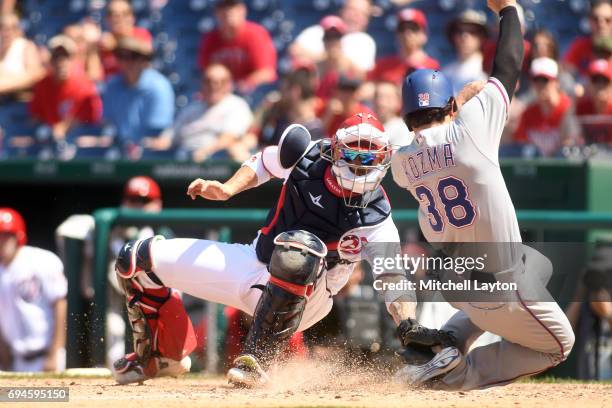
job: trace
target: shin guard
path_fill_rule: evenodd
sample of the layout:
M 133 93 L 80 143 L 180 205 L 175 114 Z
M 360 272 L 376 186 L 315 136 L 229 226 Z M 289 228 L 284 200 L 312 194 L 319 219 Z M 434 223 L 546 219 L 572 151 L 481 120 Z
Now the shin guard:
M 321 240 L 313 234 L 305 231 L 288 231 L 277 236 L 274 241 L 276 245 L 271 257 L 269 268 L 271 276 L 259 300 L 254 313 L 252 324 L 244 344 L 243 353 L 254 356 L 262 365 L 265 369 L 280 350 L 285 348 L 290 338 L 297 330 L 306 306 L 307 298 L 313 290 L 317 278 L 323 267 L 327 249 Z
M 164 368 L 162 364 L 165 359 L 180 361 L 194 350 L 196 346 L 196 338 L 192 323 L 184 308 L 179 294 L 171 289 L 164 286 L 160 279 L 154 274 L 151 258 L 151 249 L 152 243 L 164 237 L 156 237 L 128 243 L 121 250 L 116 263 L 116 269 L 118 280 L 126 295 L 126 303 L 129 322 L 133 333 L 134 354 L 121 360 L 121 369 L 125 370 L 136 364 L 141 364 L 147 377 L 154 377 L 159 370 Z

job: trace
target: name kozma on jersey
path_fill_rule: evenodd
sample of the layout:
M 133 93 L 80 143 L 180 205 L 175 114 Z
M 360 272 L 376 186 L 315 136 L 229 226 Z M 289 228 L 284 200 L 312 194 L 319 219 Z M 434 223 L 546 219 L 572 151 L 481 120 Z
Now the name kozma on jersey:
M 404 172 L 410 181 L 414 182 L 420 179 L 430 173 L 455 166 L 454 152 L 450 143 L 446 143 L 440 146 L 435 146 L 427 147 L 412 154 L 408 155 L 402 160 L 401 164 Z

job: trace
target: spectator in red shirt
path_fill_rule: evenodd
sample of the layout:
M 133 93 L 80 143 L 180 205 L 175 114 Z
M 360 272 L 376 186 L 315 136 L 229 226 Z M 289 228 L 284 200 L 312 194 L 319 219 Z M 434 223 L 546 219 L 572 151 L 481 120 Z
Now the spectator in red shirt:
M 30 112 L 37 119 L 51 126 L 53 135 L 56 140 L 62 140 L 70 128 L 79 123 L 95 123 L 100 120 L 102 111 L 102 104 L 94 83 L 87 77 L 80 64 L 76 62 L 75 58 L 77 45 L 66 35 L 59 35 L 52 38 L 48 44 L 51 54 L 51 66 L 47 75 L 35 85 L 33 98 L 30 104 Z
M 584 36 L 576 39 L 570 46 L 564 58 L 564 63 L 571 72 L 587 76 L 589 63 L 594 59 L 594 44 L 605 39 L 612 37 L 612 5 L 609 0 L 595 0 L 592 5 L 589 20 L 591 32 L 590 36 Z
M 324 31 L 323 41 L 325 52 L 323 59 L 316 65 L 319 82 L 318 88 L 315 95 L 320 98 L 327 99 L 332 96 L 340 75 L 344 74 L 349 76 L 356 77 L 360 75 L 360 71 L 345 54 L 342 47 L 342 39 L 347 31 L 347 26 L 339 16 L 330 15 L 325 17 L 321 20 L 320 24 Z
M 324 131 L 326 137 L 331 137 L 337 130 L 344 120 L 353 115 L 361 112 L 373 114 L 372 110 L 360 103 L 358 93 L 360 87 L 362 83 L 361 79 L 340 75 L 333 97 L 328 100 L 317 109 L 317 116 L 321 118 Z
M 407 73 L 413 70 L 422 68 L 437 69 L 441 68 L 438 61 L 430 57 L 423 49 L 427 41 L 427 21 L 425 16 L 420 10 L 408 8 L 398 11 L 397 18 L 396 39 L 398 47 L 398 53 L 394 55 L 379 58 L 373 70 L 369 72 L 368 79 L 372 81 L 384 81 L 400 84 Z
M 558 153 L 562 146 L 575 144 L 579 134 L 579 129 L 573 111 L 571 99 L 561 91 L 558 80 L 558 64 L 551 58 L 538 58 L 532 61 L 530 72 L 532 84 L 536 99 L 534 103 L 528 106 L 522 115 L 515 136 L 515 141 L 522 143 L 530 143 L 536 146 L 542 156 L 552 156 Z
M 587 94 L 577 102 L 576 112 L 583 127 L 583 131 L 587 143 L 603 143 L 612 145 L 612 64 L 609 60 L 594 60 L 589 67 L 589 85 L 587 89 Z
M 247 10 L 246 6 L 242 0 L 220 0 L 216 2 L 215 11 L 218 27 L 204 35 L 200 44 L 198 59 L 198 66 L 203 69 L 212 63 L 219 63 L 227 66 L 237 84 L 237 89 L 242 93 L 248 93 L 252 91 L 258 86 L 276 80 L 276 67 L 277 57 L 276 50 L 268 32 L 260 25 L 246 20 Z
M 122 38 L 137 38 L 145 42 L 152 42 L 152 37 L 148 30 L 135 26 L 135 17 L 129 1 L 125 0 L 110 0 L 107 6 L 107 24 L 110 31 L 102 34 L 99 41 L 101 62 L 104 69 L 104 73 L 106 77 L 110 76 L 119 72 L 119 65 L 114 51 Z

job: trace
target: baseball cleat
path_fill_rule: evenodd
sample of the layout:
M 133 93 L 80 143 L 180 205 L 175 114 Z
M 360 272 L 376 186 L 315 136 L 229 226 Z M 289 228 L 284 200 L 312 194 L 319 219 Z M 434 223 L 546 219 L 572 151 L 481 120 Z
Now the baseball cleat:
M 394 377 L 395 381 L 416 385 L 422 384 L 429 380 L 447 373 L 456 367 L 461 362 L 461 354 L 456 347 L 448 347 L 443 349 L 438 353 L 427 363 L 420 365 L 407 365 L 396 373 Z
M 431 349 L 431 347 L 410 345 L 396 352 L 397 356 L 403 359 L 405 364 L 414 366 L 418 365 L 422 365 L 430 361 L 434 358 L 436 354 Z
M 152 378 L 165 377 L 170 376 L 175 377 L 183 374 L 189 372 L 191 365 L 191 358 L 188 356 L 179 361 L 174 360 L 162 357 L 155 358 L 156 362 L 157 370 L 154 375 L 146 375 L 144 367 L 136 355 L 132 353 L 116 361 L 113 365 L 112 374 L 117 383 L 124 385 L 132 383 L 141 383 Z
M 270 378 L 261 366 L 255 357 L 251 355 L 243 355 L 238 357 L 234 361 L 234 366 L 227 373 L 228 382 L 237 387 L 251 387 L 263 385 L 269 382 Z

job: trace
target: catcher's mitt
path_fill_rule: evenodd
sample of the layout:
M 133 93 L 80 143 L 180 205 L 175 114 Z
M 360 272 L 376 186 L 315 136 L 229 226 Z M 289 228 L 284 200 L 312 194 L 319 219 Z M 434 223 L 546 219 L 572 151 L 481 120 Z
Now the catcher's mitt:
M 398 336 L 404 347 L 417 346 L 431 347 L 440 346 L 443 348 L 457 345 L 456 344 L 456 340 L 453 334 L 447 331 L 435 329 L 430 329 L 421 325 L 415 320 L 409 318 L 401 322 L 397 329 Z

